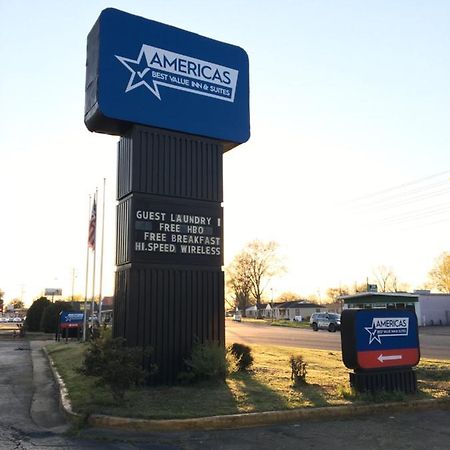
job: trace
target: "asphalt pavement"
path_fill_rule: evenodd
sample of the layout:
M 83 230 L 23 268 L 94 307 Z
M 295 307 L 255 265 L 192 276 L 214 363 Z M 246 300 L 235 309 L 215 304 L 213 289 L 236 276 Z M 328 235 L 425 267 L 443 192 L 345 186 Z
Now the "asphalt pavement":
M 162 449 L 173 450 L 181 449 L 186 450 L 283 450 L 341 448 L 348 450 L 404 450 L 448 450 L 450 446 L 450 411 L 437 410 L 418 413 L 399 413 L 360 417 L 343 420 L 309 421 L 283 425 L 227 430 L 167 433 L 149 433 L 140 435 L 135 433 L 119 433 L 109 430 L 84 430 L 83 436 L 112 439 L 118 438 L 127 440 L 141 450 L 153 449 L 152 445 L 160 444 Z
M 315 449 L 327 447 L 344 447 L 349 450 L 364 449 L 379 449 L 448 450 L 450 446 L 450 409 L 441 409 L 417 412 L 380 413 L 352 418 L 307 421 L 303 420 L 288 424 L 249 428 L 244 428 L 210 431 L 197 431 L 154 433 L 135 433 L 116 430 L 85 428 L 78 430 L 71 428 L 58 408 L 59 398 L 46 357 L 41 349 L 46 342 L 29 342 L 17 339 L 0 339 L 0 449 L 38 450 L 51 449 L 141 449 L 145 450 L 248 449 Z
M 124 450 L 140 448 L 135 445 L 120 440 L 113 442 L 83 438 L 75 438 L 70 436 L 70 428 L 59 408 L 59 398 L 55 383 L 42 348 L 48 341 L 28 341 L 17 338 L 3 337 L 0 341 L 0 450 L 26 450 L 101 449 Z M 146 447 L 152 449 L 167 448 L 157 445 Z

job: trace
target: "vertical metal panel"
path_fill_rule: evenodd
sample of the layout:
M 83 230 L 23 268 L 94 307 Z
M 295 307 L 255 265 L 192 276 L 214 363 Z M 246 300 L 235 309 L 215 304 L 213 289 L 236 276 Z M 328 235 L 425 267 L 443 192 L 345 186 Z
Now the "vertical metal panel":
M 116 264 L 121 265 L 129 263 L 131 258 L 130 237 L 130 217 L 131 199 L 124 199 L 117 206 L 116 242 Z
M 115 282 L 115 298 L 114 305 L 113 328 L 114 337 L 125 336 L 126 328 L 125 326 L 127 318 L 126 315 L 126 307 L 128 296 L 127 284 L 127 279 L 129 275 L 129 271 L 121 271 L 119 269 L 116 273 Z
M 177 133 L 136 126 L 128 135 L 122 137 L 119 143 L 118 198 L 119 200 L 133 192 L 189 198 L 192 199 L 222 202 L 222 161 L 223 147 L 220 143 L 193 136 L 183 136 Z
M 131 181 L 132 153 L 132 140 L 128 139 L 120 139 L 118 146 L 118 179 L 120 182 L 117 186 L 117 197 L 118 199 L 122 198 L 130 192 L 132 188 Z
M 221 324 L 219 311 L 224 309 L 216 290 L 223 282 L 223 272 L 185 269 L 138 267 L 126 267 L 118 269 L 116 276 L 116 301 L 114 307 L 114 336 L 124 336 L 131 346 L 152 346 L 154 350 L 153 361 L 159 365 L 158 379 L 165 382 L 175 382 L 178 374 L 183 368 L 183 361 L 190 353 L 194 342 L 217 341 L 223 344 L 224 328 Z M 125 287 L 128 280 L 133 287 L 127 296 Z

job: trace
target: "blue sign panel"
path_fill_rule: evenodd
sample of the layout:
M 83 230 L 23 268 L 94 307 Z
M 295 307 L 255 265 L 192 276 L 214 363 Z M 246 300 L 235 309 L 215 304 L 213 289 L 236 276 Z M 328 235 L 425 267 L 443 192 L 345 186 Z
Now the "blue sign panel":
M 227 149 L 247 141 L 250 135 L 249 116 L 249 71 L 248 56 L 243 49 L 160 23 L 129 14 L 115 9 L 105 9 L 88 36 L 86 86 L 85 123 L 90 130 L 112 134 L 123 134 L 132 123 L 167 129 L 211 138 L 223 141 Z
M 371 310 L 361 310 L 345 311 L 342 316 L 342 338 L 344 362 L 350 361 L 350 368 L 371 369 L 412 366 L 416 365 L 420 358 L 417 317 L 414 311 L 402 310 L 373 309 Z
M 61 328 L 69 328 L 76 327 L 82 324 L 83 324 L 84 318 L 84 313 L 76 312 L 72 312 L 62 311 L 60 314 L 60 324 Z

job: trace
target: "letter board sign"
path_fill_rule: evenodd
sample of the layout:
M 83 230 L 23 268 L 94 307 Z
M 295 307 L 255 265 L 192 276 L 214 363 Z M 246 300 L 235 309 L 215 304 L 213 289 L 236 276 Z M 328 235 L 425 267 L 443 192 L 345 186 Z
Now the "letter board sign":
M 89 130 L 122 136 L 132 123 L 208 137 L 222 141 L 226 150 L 247 141 L 250 135 L 249 116 L 249 71 L 248 56 L 242 48 L 211 39 L 167 25 L 110 8 L 103 11 L 88 36 L 87 53 L 85 111 L 85 123 Z
M 223 261 L 223 211 L 220 205 L 215 204 L 181 201 L 167 198 L 164 200 L 145 197 L 135 194 L 128 199 L 129 205 L 125 209 L 130 214 L 124 222 L 128 224 L 129 228 L 123 232 L 129 237 L 124 237 L 124 240 L 129 240 L 128 252 L 119 252 L 119 257 L 116 261 L 118 265 L 132 262 L 189 265 L 214 266 L 222 267 Z
M 403 310 L 372 309 L 374 310 L 344 310 L 341 316 L 341 336 L 343 360 L 346 367 L 353 369 L 378 369 L 400 367 L 411 367 L 417 365 L 420 359 L 420 354 L 417 317 L 414 311 Z

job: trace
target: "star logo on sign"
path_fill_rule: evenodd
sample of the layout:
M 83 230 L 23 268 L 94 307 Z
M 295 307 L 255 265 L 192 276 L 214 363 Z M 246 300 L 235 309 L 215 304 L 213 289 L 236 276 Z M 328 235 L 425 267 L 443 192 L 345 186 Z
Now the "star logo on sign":
M 369 334 L 369 345 L 375 340 L 381 344 L 381 341 L 379 336 L 378 335 L 378 331 L 376 328 L 376 327 L 373 322 L 371 327 L 365 327 L 365 329 Z
M 148 88 L 159 100 L 161 100 L 160 95 L 158 90 L 154 88 L 153 81 L 150 76 L 150 85 L 145 79 L 146 75 L 152 70 L 148 67 L 148 63 L 145 57 L 144 52 L 144 47 L 142 47 L 138 57 L 136 60 L 116 55 L 115 56 L 131 73 L 131 75 L 127 86 L 125 90 L 126 93 L 140 86 L 144 86 Z

